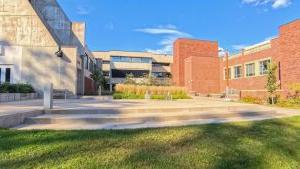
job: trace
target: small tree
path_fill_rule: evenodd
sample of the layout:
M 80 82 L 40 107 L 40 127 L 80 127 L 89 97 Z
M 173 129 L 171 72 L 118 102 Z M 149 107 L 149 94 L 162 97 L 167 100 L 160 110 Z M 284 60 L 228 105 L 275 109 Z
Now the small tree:
M 277 69 L 278 68 L 276 64 L 272 63 L 268 65 L 267 77 L 267 81 L 266 88 L 270 96 L 271 100 L 271 104 L 275 104 L 275 100 L 274 100 L 276 92 L 278 88 L 279 87 L 277 83 L 277 79 L 276 75 Z
M 134 76 L 131 72 L 130 74 L 127 74 L 125 79 L 124 84 L 130 84 L 131 85 L 136 84 L 136 82 L 134 78 Z
M 104 76 L 102 71 L 99 69 L 95 69 L 93 73 L 90 77 L 93 79 L 96 85 L 97 89 L 100 87 L 104 88 L 104 87 L 107 83 L 107 81 Z

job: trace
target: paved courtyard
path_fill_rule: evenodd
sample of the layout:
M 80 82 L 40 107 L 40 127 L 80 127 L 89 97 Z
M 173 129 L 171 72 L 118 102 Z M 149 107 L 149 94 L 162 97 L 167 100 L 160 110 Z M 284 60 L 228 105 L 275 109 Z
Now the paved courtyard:
M 227 102 L 210 98 L 196 98 L 191 100 L 169 101 L 125 100 L 113 100 L 108 97 L 87 97 L 77 100 L 54 100 L 54 109 L 44 114 L 42 100 L 37 100 L 0 104 L 0 124 L 5 127 L 15 127 L 18 129 L 55 129 L 59 130 L 84 129 L 120 129 L 164 127 L 214 123 L 222 123 L 238 121 L 248 121 L 287 117 L 300 115 L 300 110 L 295 110 L 264 106 L 232 102 Z M 19 125 L 25 123 L 24 125 Z

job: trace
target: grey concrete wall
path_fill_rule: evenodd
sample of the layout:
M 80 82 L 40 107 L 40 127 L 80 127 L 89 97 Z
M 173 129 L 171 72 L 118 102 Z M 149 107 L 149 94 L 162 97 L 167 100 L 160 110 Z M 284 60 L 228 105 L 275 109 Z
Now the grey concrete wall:
M 0 6 L 0 41 L 9 45 L 10 44 L 26 46 L 57 46 L 56 42 L 49 33 L 47 29 L 36 14 L 32 7 L 27 0 L 2 0 Z

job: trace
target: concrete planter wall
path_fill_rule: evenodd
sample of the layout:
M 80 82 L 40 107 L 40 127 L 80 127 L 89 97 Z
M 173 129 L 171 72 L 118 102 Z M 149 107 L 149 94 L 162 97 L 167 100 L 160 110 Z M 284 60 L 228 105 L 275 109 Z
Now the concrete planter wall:
M 15 101 L 30 100 L 37 99 L 39 97 L 38 93 L 26 93 L 28 94 L 20 93 L 0 93 L 0 103 L 3 102 L 11 102 Z

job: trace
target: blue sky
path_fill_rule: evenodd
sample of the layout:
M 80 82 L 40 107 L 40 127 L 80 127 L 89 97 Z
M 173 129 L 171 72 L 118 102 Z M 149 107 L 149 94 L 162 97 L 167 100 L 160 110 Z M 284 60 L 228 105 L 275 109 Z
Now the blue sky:
M 139 51 L 151 51 L 161 53 L 167 53 L 172 51 L 172 43 L 176 38 L 183 37 L 198 39 L 218 41 L 220 47 L 233 51 L 237 50 L 245 46 L 263 41 L 278 34 L 278 27 L 281 25 L 296 19 L 300 18 L 300 0 L 58 0 L 61 5 L 71 20 L 76 21 L 85 21 L 87 24 L 87 43 L 91 50 L 116 50 Z

